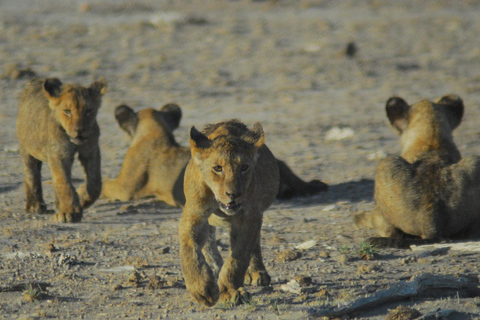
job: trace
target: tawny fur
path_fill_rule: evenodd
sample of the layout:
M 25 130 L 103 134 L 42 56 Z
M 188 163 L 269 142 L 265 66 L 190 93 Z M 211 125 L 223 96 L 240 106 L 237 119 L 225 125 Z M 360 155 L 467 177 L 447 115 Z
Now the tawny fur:
M 105 179 L 102 193 L 102 197 L 125 201 L 150 196 L 154 196 L 170 205 L 183 207 L 185 200 L 183 192 L 183 178 L 185 166 L 190 158 L 190 149 L 179 145 L 176 141 L 173 132 L 179 125 L 182 114 L 180 107 L 174 104 L 167 104 L 159 110 L 148 108 L 135 112 L 129 107 L 125 105 L 118 106 L 115 113 L 117 121 L 122 129 L 128 133 L 131 139 L 131 143 L 124 160 L 120 173 L 117 178 L 111 180 Z M 326 184 L 318 180 L 313 180 L 309 182 L 304 181 L 294 174 L 290 168 L 282 161 L 278 160 L 278 164 L 280 172 L 280 184 L 277 197 L 283 199 L 314 194 L 329 189 Z
M 371 213 L 356 214 L 355 220 L 358 225 L 373 228 L 383 237 L 405 237 L 412 236 L 424 239 L 438 239 L 442 238 L 463 239 L 480 237 L 480 157 L 467 157 L 462 159 L 453 139 L 452 133 L 462 120 L 464 107 L 463 102 L 457 95 L 445 96 L 434 102 L 424 100 L 410 106 L 402 98 L 390 98 L 386 104 L 387 115 L 394 128 L 399 132 L 402 149 L 401 156 L 390 156 L 380 161 L 375 178 L 375 191 L 376 209 Z
M 106 82 L 102 79 L 91 84 L 88 88 L 73 84 L 63 84 L 56 78 L 42 80 L 36 79 L 29 82 L 21 94 L 17 120 L 17 130 L 23 167 L 24 178 L 26 193 L 26 212 L 45 213 L 47 208 L 43 198 L 41 180 L 41 168 L 43 162 L 48 162 L 51 171 L 55 196 L 56 213 L 55 220 L 59 222 L 77 222 L 81 220 L 83 209 L 91 205 L 99 196 L 102 188 L 100 164 L 100 151 L 98 142 L 100 131 L 96 119 L 97 112 L 101 104 L 101 98 L 106 90 Z M 86 183 L 80 186 L 77 191 L 72 187 L 71 171 L 74 157 L 77 153 L 85 172 Z
M 213 306 L 217 301 L 236 304 L 249 300 L 249 296 L 243 287 L 245 279 L 265 286 L 271 282 L 262 260 L 260 245 L 260 235 L 263 213 L 274 200 L 279 188 L 279 172 L 276 160 L 264 142 L 263 130 L 259 124 L 254 125 L 253 130 L 249 130 L 242 124 L 236 121 L 229 121 L 213 126 L 208 126 L 202 134 L 193 127 L 190 134 L 191 153 L 192 157 L 188 163 L 185 174 L 184 187 L 186 201 L 179 225 L 180 254 L 182 269 L 188 291 L 196 301 L 207 306 Z M 224 264 L 214 242 L 214 226 L 228 227 L 230 231 L 230 252 Z

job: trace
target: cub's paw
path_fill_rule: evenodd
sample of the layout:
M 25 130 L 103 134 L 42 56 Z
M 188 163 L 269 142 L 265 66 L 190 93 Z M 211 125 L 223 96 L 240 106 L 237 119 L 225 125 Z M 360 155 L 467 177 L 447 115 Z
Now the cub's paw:
M 68 210 L 56 212 L 54 216 L 55 221 L 60 223 L 73 222 L 80 222 L 82 218 L 83 214 L 81 209 L 74 209 L 72 210 Z
M 28 201 L 27 199 L 27 202 L 25 206 L 25 209 L 27 213 L 32 213 L 43 214 L 47 213 L 47 208 L 46 204 L 40 203 L 36 201 Z
M 188 290 L 194 299 L 199 303 L 204 305 L 208 307 L 215 305 L 219 297 L 219 289 L 217 285 L 214 281 L 210 280 L 205 282 L 201 281 L 198 281 L 194 284 L 189 286 L 187 283 Z
M 257 271 L 253 271 L 247 270 L 244 282 L 249 285 L 264 286 L 269 286 L 271 282 L 271 278 L 266 270 Z
M 79 198 L 80 204 L 82 208 L 87 208 L 93 204 L 97 198 L 92 197 L 88 192 L 87 189 L 86 184 L 83 184 L 79 186 L 77 190 L 76 189 Z
M 245 304 L 249 303 L 251 299 L 251 295 L 242 287 L 241 287 L 237 289 L 232 288 L 224 289 L 226 290 L 220 293 L 219 303 L 222 303 L 228 305 L 236 305 Z

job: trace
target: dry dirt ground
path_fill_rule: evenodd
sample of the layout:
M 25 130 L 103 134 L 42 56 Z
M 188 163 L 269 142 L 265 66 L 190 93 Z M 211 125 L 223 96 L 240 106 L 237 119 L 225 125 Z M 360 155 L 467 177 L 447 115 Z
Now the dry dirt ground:
M 447 250 L 419 253 L 410 250 L 380 249 L 372 256 L 362 241 L 374 233 L 356 228 L 352 223 L 352 213 L 373 209 L 373 176 L 378 159 L 385 154 L 399 153 L 399 141 L 386 122 L 384 103 L 391 95 L 399 95 L 412 103 L 424 98 L 433 99 L 452 92 L 463 97 L 466 107 L 464 121 L 454 135 L 463 155 L 480 155 L 480 2 L 471 0 L 443 1 L 331 1 L 311 0 L 289 1 L 150 1 L 146 0 L 36 1 L 0 0 L 0 292 L 0 319 L 76 318 L 93 319 L 158 319 L 302 319 L 319 317 L 322 311 L 345 305 L 365 296 L 380 293 L 421 274 L 479 277 L 480 261 L 478 253 Z M 179 141 L 185 145 L 188 128 L 238 117 L 250 126 L 256 121 L 262 122 L 269 147 L 304 179 L 320 178 L 331 186 L 329 193 L 288 201 L 277 201 L 265 214 L 262 236 L 264 257 L 273 281 L 270 288 L 247 287 L 254 297 L 250 304 L 234 307 L 222 304 L 209 309 L 192 302 L 183 284 L 178 253 L 177 225 L 181 211 L 150 199 L 134 202 L 97 201 L 78 224 L 54 224 L 52 216 L 24 214 L 24 195 L 15 126 L 19 91 L 33 74 L 86 85 L 103 75 L 110 85 L 97 119 L 101 127 L 102 175 L 113 178 L 119 171 L 129 141 L 114 121 L 113 110 L 122 101 L 137 109 L 176 101 L 184 110 L 184 119 L 176 133 Z M 480 319 L 480 299 L 459 291 L 443 288 L 344 315 L 344 319 L 383 319 L 400 304 L 417 310 L 424 319 Z M 43 168 L 44 193 L 50 209 L 54 205 L 48 165 Z M 297 277 L 307 283 L 298 293 L 282 291 L 282 285 Z M 228 233 L 219 231 L 219 246 L 227 253 Z M 23 288 L 27 283 L 43 283 L 47 287 L 42 294 L 35 287 Z M 298 250 L 297 245 L 314 239 L 313 247 Z M 83 177 L 77 163 L 73 174 L 78 184 Z M 353 43 L 358 51 L 346 53 L 347 43 Z M 344 136 L 329 136 L 338 128 Z M 295 260 L 285 261 L 287 249 Z M 390 319 L 414 318 L 405 314 Z

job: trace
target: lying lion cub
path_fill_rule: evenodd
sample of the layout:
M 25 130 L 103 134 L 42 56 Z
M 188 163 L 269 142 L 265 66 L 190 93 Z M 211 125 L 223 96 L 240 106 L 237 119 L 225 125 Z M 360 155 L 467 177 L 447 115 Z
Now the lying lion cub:
M 358 225 L 374 228 L 381 237 L 392 237 L 415 236 L 424 239 L 455 238 L 476 238 L 480 236 L 480 157 L 462 158 L 453 140 L 452 132 L 461 122 L 464 110 L 463 101 L 458 96 L 450 95 L 441 98 L 434 103 L 424 100 L 410 106 L 402 98 L 390 98 L 386 105 L 387 116 L 390 122 L 399 133 L 402 147 L 401 156 L 390 156 L 380 161 L 375 178 L 375 197 L 377 208 L 370 214 L 363 213 L 354 217 Z
M 182 269 L 187 289 L 196 301 L 207 306 L 213 306 L 218 301 L 236 304 L 249 300 L 249 296 L 243 287 L 246 272 L 261 274 L 269 279 L 261 258 L 260 243 L 260 235 L 263 213 L 274 200 L 279 188 L 279 171 L 276 159 L 264 143 L 264 135 L 261 125 L 257 122 L 251 131 L 243 123 L 234 120 L 213 125 L 207 125 L 202 134 L 193 127 L 190 132 L 191 157 L 186 168 L 184 186 L 186 202 L 179 224 L 180 255 Z M 212 240 L 213 226 L 229 227 L 230 231 L 230 248 L 229 255 L 223 265 L 218 251 Z M 214 273 L 218 273 L 218 284 Z
M 183 190 L 183 180 L 184 168 L 190 157 L 190 149 L 179 145 L 176 141 L 173 132 L 179 125 L 182 114 L 180 107 L 175 104 L 167 104 L 159 110 L 148 108 L 135 112 L 129 107 L 125 105 L 118 106 L 115 111 L 115 116 L 120 126 L 132 139 L 119 175 L 116 179 L 111 180 L 105 179 L 102 193 L 102 197 L 124 201 L 153 195 L 172 206 L 183 206 L 185 201 Z M 281 179 L 277 197 L 283 199 L 314 194 L 329 189 L 326 184 L 318 180 L 306 182 L 296 176 L 284 162 L 277 160 Z
M 56 78 L 42 80 L 32 80 L 26 86 L 21 95 L 17 120 L 17 130 L 23 167 L 24 178 L 26 193 L 26 212 L 46 213 L 46 205 L 43 199 L 41 181 L 41 172 L 42 162 L 48 162 L 51 171 L 55 196 L 56 213 L 54 218 L 59 222 L 79 222 L 82 217 L 82 209 L 91 205 L 99 196 L 102 188 L 100 164 L 99 129 L 96 119 L 97 112 L 101 104 L 101 99 L 106 90 L 106 83 L 104 79 L 95 82 L 87 88 L 74 84 L 64 84 Z M 86 184 L 80 186 L 77 193 L 72 185 L 71 176 L 71 169 L 76 152 L 85 171 L 86 177 Z

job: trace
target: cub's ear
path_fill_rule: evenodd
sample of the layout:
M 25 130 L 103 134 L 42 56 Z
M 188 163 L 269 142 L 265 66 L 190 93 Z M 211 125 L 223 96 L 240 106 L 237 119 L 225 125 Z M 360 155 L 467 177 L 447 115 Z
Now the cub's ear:
M 59 99 L 61 97 L 62 87 L 62 82 L 57 78 L 50 78 L 45 80 L 43 86 L 44 92 L 48 99 L 51 100 Z
M 452 130 L 456 128 L 461 122 L 463 117 L 464 111 L 464 105 L 463 100 L 459 96 L 451 94 L 444 96 L 437 100 L 437 104 L 442 104 L 446 106 L 446 111 L 448 120 L 452 128 Z
M 103 95 L 104 95 L 107 89 L 107 83 L 105 79 L 104 78 L 100 78 L 100 79 L 92 83 L 89 88 L 91 90 L 98 94 Z
M 254 145 L 256 149 L 257 149 L 264 145 L 265 143 L 265 138 L 263 129 L 260 123 L 258 122 L 256 122 L 253 127 L 251 131 L 252 135 L 251 136 L 251 140 L 250 140 Z
M 121 129 L 122 129 L 126 132 L 131 136 L 132 138 L 135 133 L 138 122 L 137 116 L 136 114 L 129 106 L 125 105 L 120 105 L 116 107 L 115 112 L 115 117 Z
M 182 113 L 181 109 L 177 104 L 173 103 L 170 103 L 165 105 L 159 110 L 164 113 L 164 117 L 168 124 L 171 128 L 172 131 L 178 128 L 182 117 Z
M 405 130 L 408 124 L 409 120 L 409 111 L 410 107 L 404 99 L 397 97 L 391 97 L 386 104 L 386 110 L 387 116 L 392 126 L 401 133 Z
M 210 147 L 211 146 L 211 142 L 208 138 L 207 136 L 200 132 L 193 126 L 190 131 L 190 139 L 189 139 L 192 152 L 195 151 L 199 151 L 202 149 L 206 149 Z

